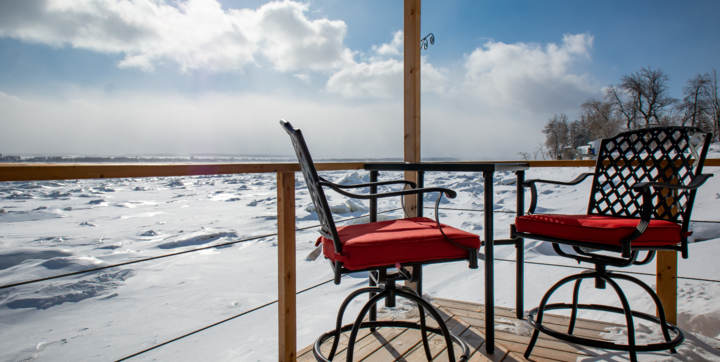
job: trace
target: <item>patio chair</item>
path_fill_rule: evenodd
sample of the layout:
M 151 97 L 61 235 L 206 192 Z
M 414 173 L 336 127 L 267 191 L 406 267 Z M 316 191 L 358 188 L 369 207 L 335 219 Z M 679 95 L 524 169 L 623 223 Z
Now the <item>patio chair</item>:
M 541 180 L 527 180 L 523 185 L 531 189 L 531 200 L 528 215 L 517 217 L 510 230 L 513 237 L 549 241 L 558 255 L 593 264 L 595 269 L 563 278 L 552 286 L 542 298 L 539 307 L 529 311 L 528 320 L 535 329 L 524 356 L 529 358 L 540 332 L 577 344 L 606 349 L 628 351 L 633 362 L 637 359 L 636 353 L 645 351 L 674 350 L 684 339 L 683 332 L 666 320 L 662 304 L 658 296 L 647 284 L 632 276 L 609 271 L 606 267 L 625 267 L 650 263 L 658 250 L 678 250 L 687 259 L 690 216 L 697 189 L 712 175 L 701 174 L 711 136 L 696 128 L 684 127 L 657 127 L 624 132 L 614 137 L 602 140 L 594 173 L 586 173 L 569 182 Z M 577 185 L 589 176 L 593 176 L 588 209 L 585 215 L 533 214 L 537 204 L 536 184 Z M 578 309 L 602 311 L 624 315 L 627 329 L 627 344 L 591 339 L 573 334 Z M 593 304 L 579 304 L 580 283 L 587 279 L 594 279 L 596 288 L 604 288 L 609 283 L 620 301 L 622 307 Z M 638 286 L 650 296 L 657 308 L 658 317 L 631 309 L 628 300 L 616 280 L 622 280 Z M 635 341 L 634 317 L 642 319 L 661 329 L 664 341 L 639 345 Z M 550 310 L 570 310 L 570 319 L 567 332 L 556 330 L 543 323 L 543 314 Z M 571 303 L 548 303 L 551 296 L 562 286 L 574 282 Z
M 454 344 L 462 349 L 460 360 L 467 360 L 470 348 L 460 338 L 451 334 L 440 313 L 416 291 L 405 286 L 396 285 L 396 281 L 420 282 L 422 264 L 467 260 L 472 268 L 477 268 L 478 250 L 481 244 L 478 236 L 440 223 L 438 219 L 438 207 L 440 198 L 444 195 L 450 198 L 457 197 L 454 191 L 440 187 L 417 188 L 415 183 L 403 180 L 347 185 L 333 183 L 318 175 L 301 131 L 293 128 L 289 122 L 281 121 L 281 125 L 290 136 L 307 186 L 321 225 L 320 236 L 317 240 L 317 245 L 322 245 L 323 254 L 331 262 L 335 284 L 340 284 L 342 274 L 369 270 L 370 286 L 353 291 L 342 303 L 337 316 L 335 329 L 322 334 L 315 342 L 313 351 L 316 358 L 321 361 L 332 360 L 336 353 L 341 333 L 350 331 L 346 355 L 348 362 L 352 360 L 354 347 L 360 328 L 394 327 L 420 329 L 425 353 L 429 361 L 433 358 L 428 341 L 428 333 L 434 333 L 445 339 L 449 360 L 455 361 Z M 323 188 L 324 186 L 348 197 L 366 200 L 423 193 L 439 193 L 435 210 L 436 220 L 420 217 L 405 218 L 336 227 Z M 383 298 L 387 307 L 395 307 L 397 296 L 405 298 L 417 305 L 419 312 L 419 323 L 413 321 L 377 320 L 376 303 Z M 352 324 L 342 325 L 344 311 L 353 299 L 367 293 L 369 298 Z M 382 185 L 399 185 L 410 188 L 391 192 L 358 194 L 346 190 Z M 334 338 L 328 356 L 323 355 L 319 347 L 330 338 Z M 438 323 L 438 328 L 429 327 L 426 323 L 426 312 Z

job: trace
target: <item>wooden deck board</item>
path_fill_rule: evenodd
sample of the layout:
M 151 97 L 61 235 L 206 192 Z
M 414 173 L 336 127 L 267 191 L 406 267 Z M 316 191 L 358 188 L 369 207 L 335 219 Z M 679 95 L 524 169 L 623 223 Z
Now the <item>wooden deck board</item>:
M 526 361 L 523 355 L 529 341 L 531 329 L 528 325 L 523 333 L 517 333 L 518 329 L 522 330 L 524 321 L 520 321 L 515 318 L 515 311 L 509 308 L 496 307 L 495 353 L 487 355 L 485 351 L 484 314 L 484 306 L 480 304 L 439 298 L 432 300 L 453 334 L 460 336 L 470 347 L 470 361 Z M 369 333 L 368 329 L 362 330 L 355 347 L 354 361 L 426 361 L 420 330 L 397 328 L 380 328 L 374 333 Z M 541 334 L 532 353 L 530 361 L 566 361 L 581 358 L 603 357 L 602 352 L 564 342 L 549 336 Z M 594 338 L 600 338 L 607 328 L 619 326 L 608 322 L 578 319 L 575 330 L 578 335 Z M 433 361 L 448 361 L 447 348 L 442 337 L 430 333 L 429 342 Z M 553 325 L 559 329 L 567 328 L 569 318 L 564 316 L 545 314 L 544 321 L 549 325 Z M 341 339 L 339 351 L 334 359 L 339 361 L 346 359 L 347 336 L 346 332 Z M 314 360 L 311 345 L 298 352 L 298 360 L 305 361 Z M 418 320 L 417 311 L 398 317 L 407 320 Z M 323 350 L 329 350 L 330 340 L 323 345 Z M 459 356 L 460 352 L 456 345 L 454 355 Z M 428 324 L 434 325 L 432 318 L 428 318 Z M 377 319 L 384 319 L 380 312 Z

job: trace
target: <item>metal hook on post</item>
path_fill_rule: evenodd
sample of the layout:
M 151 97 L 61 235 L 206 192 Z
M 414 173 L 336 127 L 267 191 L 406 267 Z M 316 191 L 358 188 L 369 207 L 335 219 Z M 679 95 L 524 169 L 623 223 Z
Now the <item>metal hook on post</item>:
M 420 40 L 420 48 L 426 50 L 427 50 L 429 45 L 433 45 L 435 41 L 435 37 L 433 33 L 428 33 L 427 35 Z

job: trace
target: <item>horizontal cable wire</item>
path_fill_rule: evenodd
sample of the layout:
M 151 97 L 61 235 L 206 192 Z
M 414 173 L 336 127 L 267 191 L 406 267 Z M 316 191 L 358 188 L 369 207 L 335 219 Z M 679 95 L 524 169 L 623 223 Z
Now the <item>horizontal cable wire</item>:
M 476 212 L 484 213 L 484 210 L 477 209 L 455 208 L 444 207 L 440 207 L 439 210 L 463 211 Z M 510 213 L 514 214 L 517 212 L 513 210 L 494 210 L 493 213 Z M 426 206 L 422 207 L 425 209 L 433 209 L 434 211 L 434 207 Z
M 456 208 L 444 207 L 440 207 L 439 210 L 461 211 L 476 212 L 483 213 L 485 210 L 478 209 Z M 720 221 L 702 220 L 692 220 L 691 218 L 691 222 L 698 223 L 716 223 L 720 224 Z M 509 213 L 514 214 L 517 212 L 514 210 L 494 210 L 493 213 Z M 424 206 L 423 209 L 434 209 L 434 207 L 428 206 Z
M 232 320 L 251 313 L 262 309 L 277 303 L 278 299 L 274 300 L 248 310 L 229 317 L 217 322 L 205 326 L 166 341 L 119 359 L 116 361 L 121 361 L 129 359 L 185 338 L 203 331 L 217 326 Z M 329 279 L 297 292 L 296 295 L 299 295 L 333 281 L 335 279 Z M 361 216 L 343 219 L 336 222 L 340 223 L 363 218 L 370 215 L 361 215 Z M 379 212 L 376 214 L 381 214 L 393 212 L 401 209 L 400 207 Z M 318 224 L 300 228 L 295 229 L 298 230 L 305 230 L 321 226 Z
M 547 266 L 562 267 L 567 268 L 587 270 L 596 270 L 593 268 L 578 266 L 559 264 L 536 262 L 524 260 L 523 263 L 525 264 L 529 264 Z M 720 283 L 720 280 L 716 280 L 703 278 L 689 277 L 677 276 L 676 279 L 682 279 L 696 281 L 712 282 L 716 283 Z M 613 272 L 621 273 L 626 274 L 630 274 L 650 276 L 657 276 L 653 273 L 640 272 L 636 272 L 616 270 L 613 269 Z M 500 261 L 516 263 L 516 260 L 499 258 L 494 258 L 495 261 Z
M 0 290 L 19 286 L 37 283 L 71 276 L 84 274 L 117 267 L 161 259 L 216 248 L 220 248 L 244 242 L 275 236 L 278 233 L 271 233 L 238 240 L 222 243 L 171 253 L 149 257 L 103 266 L 66 273 L 24 281 L 4 285 L 0 286 Z M 369 215 L 362 215 L 360 216 L 343 219 L 336 221 L 339 223 L 363 218 Z M 296 229 L 298 231 L 307 230 L 321 226 L 318 224 Z M 388 213 L 400 210 L 400 208 L 396 208 L 378 212 L 378 214 Z
M 249 238 L 217 244 L 166 254 L 129 261 L 93 268 L 51 276 L 13 283 L 0 286 L 0 290 L 25 285 L 77 275 L 85 274 L 107 269 L 160 259 L 216 248 L 220 248 L 244 242 L 256 240 L 277 235 L 277 233 L 270 233 Z M 462 211 L 483 212 L 484 210 L 475 209 L 453 208 L 440 208 L 440 210 Z M 365 214 L 360 216 L 338 220 L 338 223 L 364 218 L 369 215 Z M 295 229 L 301 231 L 319 227 L 319 224 L 312 225 Z M 390 213 L 402 209 L 400 208 L 395 208 L 378 212 L 378 214 Z M 693 220 L 693 222 L 708 223 L 720 223 L 720 221 Z M 514 211 L 494 211 L 498 212 L 514 213 Z M 429 209 L 434 209 L 431 207 L 423 207 Z M 699 281 L 705 279 L 695 279 Z
M 278 299 L 274 300 L 229 317 L 219 321 L 194 330 L 177 337 L 168 340 L 119 359 L 116 361 L 122 361 L 127 360 L 177 341 L 209 329 L 218 326 L 227 322 L 278 303 Z M 333 281 L 332 278 L 314 285 L 297 292 L 296 295 L 299 295 Z

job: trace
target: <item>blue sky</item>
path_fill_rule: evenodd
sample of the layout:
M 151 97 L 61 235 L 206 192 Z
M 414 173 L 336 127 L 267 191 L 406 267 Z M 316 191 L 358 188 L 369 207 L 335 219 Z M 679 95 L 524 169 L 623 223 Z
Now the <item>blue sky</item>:
M 402 157 L 402 33 L 402 0 L 233 1 L 199 0 L 64 1 L 31 0 L 0 3 L 0 118 L 0 153 L 109 154 L 173 153 L 290 154 L 289 145 L 276 120 L 286 118 L 304 129 L 314 153 L 321 157 Z M 719 1 L 423 1 L 422 32 L 436 35 L 436 44 L 424 51 L 422 109 L 423 156 L 471 159 L 514 159 L 521 152 L 534 152 L 544 140 L 540 130 L 552 113 L 565 112 L 572 118 L 583 101 L 601 94 L 603 87 L 618 83 L 622 76 L 647 65 L 667 72 L 672 96 L 679 97 L 686 81 L 697 74 L 720 68 Z

